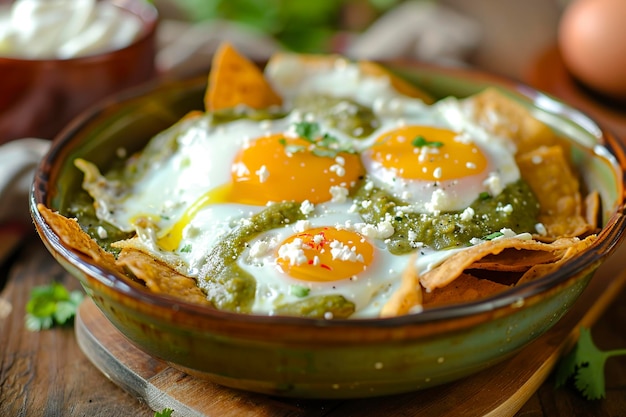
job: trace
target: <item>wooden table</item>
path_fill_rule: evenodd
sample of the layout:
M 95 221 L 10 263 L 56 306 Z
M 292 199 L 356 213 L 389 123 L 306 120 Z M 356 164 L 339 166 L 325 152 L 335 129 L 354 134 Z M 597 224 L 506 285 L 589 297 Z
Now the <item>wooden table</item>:
M 26 330 L 24 324 L 24 308 L 32 288 L 56 280 L 73 289 L 79 288 L 78 281 L 65 272 L 53 259 L 36 236 L 30 236 L 0 270 L 0 416 L 88 416 L 93 417 L 126 416 L 153 416 L 154 412 L 147 406 L 131 396 L 114 384 L 89 361 L 79 347 L 72 327 L 57 328 L 35 333 Z M 569 416 L 626 416 L 626 356 L 610 359 L 606 370 L 607 384 L 607 399 L 588 402 L 571 389 L 555 389 L 552 375 L 545 382 L 515 416 L 520 417 Z M 608 348 L 626 347 L 626 333 L 623 328 L 626 323 L 626 291 L 624 289 L 591 329 L 599 347 Z M 306 408 L 285 407 L 282 416 L 337 416 L 329 409 L 308 404 Z M 621 260 L 611 257 L 614 271 L 621 269 Z

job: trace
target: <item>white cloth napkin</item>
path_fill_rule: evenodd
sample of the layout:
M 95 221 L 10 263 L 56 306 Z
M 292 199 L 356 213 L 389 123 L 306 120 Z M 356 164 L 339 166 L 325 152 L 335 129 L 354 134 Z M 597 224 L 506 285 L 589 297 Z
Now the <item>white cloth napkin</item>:
M 28 204 L 28 196 L 32 183 L 35 170 L 40 160 L 48 150 L 50 142 L 46 140 L 31 138 L 26 138 L 7 143 L 0 146 L 0 225 L 12 222 L 28 223 L 30 218 Z

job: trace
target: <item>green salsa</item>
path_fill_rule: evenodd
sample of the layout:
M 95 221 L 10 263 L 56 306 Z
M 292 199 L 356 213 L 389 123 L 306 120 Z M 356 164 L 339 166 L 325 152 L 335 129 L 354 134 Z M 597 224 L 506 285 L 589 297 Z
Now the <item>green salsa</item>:
M 300 203 L 290 202 L 284 202 L 275 204 L 253 216 L 248 221 L 237 227 L 217 244 L 208 255 L 202 270 L 204 278 L 198 279 L 198 285 L 206 294 L 209 301 L 218 309 L 248 313 L 254 303 L 256 287 L 256 280 L 237 265 L 237 261 L 249 241 L 260 233 L 292 223 L 304 217 L 300 209 Z M 281 304 L 276 310 L 283 314 L 320 318 L 330 313 L 336 318 L 346 318 L 354 312 L 355 306 L 340 296 L 312 296 L 290 303 Z
M 460 212 L 442 213 L 438 215 L 415 213 L 403 209 L 404 203 L 394 198 L 385 191 L 377 188 L 360 187 L 354 196 L 360 214 L 366 223 L 376 224 L 390 218 L 395 232 L 389 239 L 387 246 L 390 252 L 397 255 L 408 253 L 414 250 L 418 242 L 437 250 L 469 245 L 472 239 L 485 237 L 504 228 L 508 228 L 518 233 L 534 231 L 539 211 L 538 201 L 528 186 L 522 179 L 515 183 L 507 186 L 502 193 L 495 197 L 478 197 L 470 207 L 473 212 L 472 218 L 467 218 Z M 360 204 L 367 200 L 372 204 Z
M 305 113 L 311 113 L 315 115 L 316 120 L 324 121 L 325 125 L 336 129 L 346 134 L 355 138 L 362 138 L 368 136 L 379 126 L 379 122 L 371 109 L 346 98 L 341 98 L 318 94 L 313 96 L 308 94 L 300 96 L 295 99 L 295 107 Z
M 256 281 L 251 275 L 241 269 L 236 262 L 246 246 L 248 241 L 259 234 L 272 229 L 294 222 L 302 217 L 299 203 L 287 202 L 272 205 L 254 216 L 248 221 L 235 228 L 228 234 L 209 252 L 202 270 L 203 278 L 199 278 L 197 282 L 199 287 L 205 292 L 209 301 L 218 309 L 241 312 L 250 312 L 255 299 Z
M 313 296 L 297 301 L 277 306 L 276 311 L 279 314 L 313 318 L 328 318 L 328 315 L 332 315 L 332 318 L 338 319 L 350 317 L 355 311 L 355 305 L 351 302 L 347 301 L 342 295 L 322 295 L 320 296 Z

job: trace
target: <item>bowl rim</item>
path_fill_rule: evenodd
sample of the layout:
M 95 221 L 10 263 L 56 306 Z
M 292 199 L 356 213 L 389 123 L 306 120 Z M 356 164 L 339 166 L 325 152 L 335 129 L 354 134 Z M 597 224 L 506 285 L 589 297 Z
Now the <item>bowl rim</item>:
M 475 69 L 442 67 L 432 64 L 403 60 L 380 63 L 403 69 L 417 68 L 428 71 L 434 71 L 448 77 L 459 77 L 502 87 L 535 103 L 538 98 L 555 103 L 571 117 L 577 118 L 595 127 L 601 143 L 616 160 L 614 168 L 620 169 L 616 177 L 621 186 L 621 200 L 598 235 L 597 241 L 583 252 L 564 264 L 560 269 L 539 278 L 488 297 L 470 302 L 429 308 L 419 313 L 386 318 L 354 318 L 329 320 L 287 316 L 271 316 L 237 313 L 219 310 L 187 302 L 171 296 L 154 293 L 130 284 L 114 272 L 89 262 L 86 256 L 66 246 L 47 224 L 37 209 L 37 204 L 41 203 L 49 207 L 49 184 L 51 169 L 67 144 L 71 145 L 74 134 L 89 125 L 113 103 L 124 105 L 131 101 L 163 91 L 190 87 L 206 81 L 206 76 L 150 82 L 114 95 L 92 107 L 77 118 L 54 138 L 48 152 L 39 163 L 32 184 L 29 201 L 30 211 L 37 231 L 49 250 L 53 250 L 84 273 L 112 290 L 148 306 L 171 309 L 209 319 L 262 324 L 326 327 L 338 327 L 387 328 L 421 324 L 468 317 L 513 307 L 540 294 L 565 284 L 571 279 L 583 273 L 592 265 L 599 266 L 602 260 L 614 252 L 626 234 L 626 194 L 624 187 L 626 180 L 626 144 L 618 139 L 609 129 L 579 110 L 559 99 L 537 90 L 521 82 L 502 76 Z

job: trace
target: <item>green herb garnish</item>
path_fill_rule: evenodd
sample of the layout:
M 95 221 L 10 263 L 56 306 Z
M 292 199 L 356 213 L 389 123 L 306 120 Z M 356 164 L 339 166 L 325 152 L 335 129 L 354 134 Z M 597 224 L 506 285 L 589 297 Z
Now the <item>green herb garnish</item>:
M 492 196 L 487 192 L 481 192 L 479 195 L 479 199 L 483 201 L 488 199 Z
M 482 240 L 492 240 L 498 237 L 500 237 L 504 235 L 502 232 L 494 232 L 492 233 L 487 235 L 482 238 Z
M 303 152 L 309 149 L 313 155 L 320 157 L 327 157 L 334 158 L 340 153 L 355 153 L 355 150 L 349 146 L 343 146 L 337 138 L 327 133 L 322 134 L 318 123 L 308 122 L 299 122 L 295 124 L 295 129 L 298 136 L 311 144 L 310 148 L 300 145 L 288 144 L 286 139 L 282 138 L 278 142 L 285 147 L 286 152 L 290 153 Z
M 285 147 L 285 151 L 288 153 L 293 153 L 302 152 L 306 151 L 306 147 L 301 145 L 288 144 L 285 138 L 280 138 L 279 141 L 280 144 Z
M 181 248 L 180 251 L 182 253 L 190 253 L 192 249 L 192 248 L 191 244 L 187 244 Z
M 154 417 L 171 417 L 173 412 L 173 410 L 168 408 L 166 408 L 159 412 L 155 412 Z
M 26 305 L 26 313 L 25 324 L 27 329 L 31 331 L 38 331 L 51 328 L 55 325 L 62 325 L 68 323 L 75 316 L 77 309 L 83 298 L 83 294 L 79 291 L 75 291 L 69 292 L 61 283 L 53 282 L 52 284 L 33 288 L 31 292 L 29 301 Z
M 310 288 L 300 285 L 291 285 L 289 289 L 291 294 L 297 297 L 302 298 L 308 296 L 310 292 Z
M 302 138 L 314 144 L 316 140 L 321 134 L 320 128 L 318 123 L 308 122 L 297 122 L 295 126 L 296 133 Z
M 444 146 L 444 143 L 439 141 L 431 141 L 427 140 L 424 136 L 420 135 L 418 135 L 413 139 L 412 144 L 413 146 L 418 147 L 426 147 L 424 146 L 433 147 L 440 147 Z
M 581 327 L 578 341 L 575 347 L 565 356 L 560 360 L 556 373 L 556 387 L 564 386 L 567 381 L 573 378 L 574 384 L 576 388 L 583 396 L 589 400 L 601 399 L 605 397 L 605 378 L 604 371 L 606 360 L 613 356 L 626 355 L 626 349 L 603 351 L 597 348 L 593 341 L 590 330 L 584 327 Z

